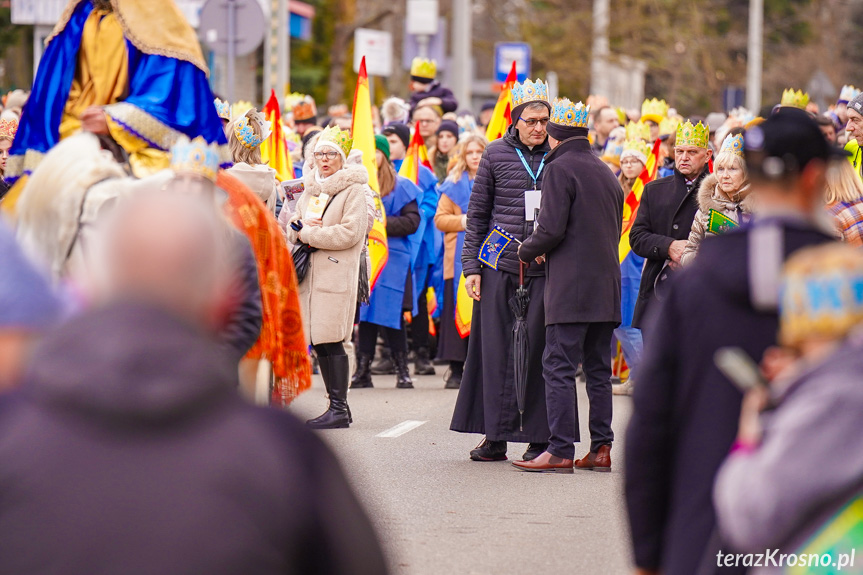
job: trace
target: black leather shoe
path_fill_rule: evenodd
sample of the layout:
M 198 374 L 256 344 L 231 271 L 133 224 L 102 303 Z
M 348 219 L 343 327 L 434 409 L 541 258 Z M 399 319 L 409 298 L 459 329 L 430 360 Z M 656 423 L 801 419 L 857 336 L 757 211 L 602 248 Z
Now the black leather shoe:
M 446 380 L 445 389 L 459 389 L 461 383 L 462 377 L 462 373 L 456 373 L 450 372 L 450 373 Z
M 522 461 L 530 461 L 534 459 L 544 452 L 548 447 L 548 443 L 530 443 L 525 453 L 523 454 Z
M 499 461 L 503 461 L 507 460 L 507 441 L 490 441 L 485 437 L 482 442 L 475 449 L 470 452 L 470 460 L 484 462 Z
M 414 374 L 418 376 L 435 375 L 435 370 L 430 360 L 429 352 L 428 348 L 421 348 L 417 350 L 414 368 Z
M 414 387 L 410 376 L 407 355 L 405 352 L 393 352 L 393 361 L 395 365 L 397 385 L 395 386 L 400 389 L 413 389 Z
M 357 363 L 356 370 L 351 379 L 351 383 L 350 387 L 353 389 L 360 388 L 372 388 L 373 386 L 370 370 L 371 358 L 369 355 L 361 353 L 357 357 Z

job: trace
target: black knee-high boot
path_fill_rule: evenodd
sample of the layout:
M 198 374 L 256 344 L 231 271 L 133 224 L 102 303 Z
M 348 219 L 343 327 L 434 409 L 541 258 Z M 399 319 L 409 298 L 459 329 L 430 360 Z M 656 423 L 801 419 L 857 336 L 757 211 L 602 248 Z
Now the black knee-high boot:
M 329 398 L 329 408 L 325 413 L 314 419 L 307 421 L 309 427 L 316 429 L 348 428 L 350 424 L 350 416 L 347 401 L 347 393 L 350 375 L 349 368 L 349 359 L 345 354 L 335 356 L 327 356 L 319 358 L 322 374 Z

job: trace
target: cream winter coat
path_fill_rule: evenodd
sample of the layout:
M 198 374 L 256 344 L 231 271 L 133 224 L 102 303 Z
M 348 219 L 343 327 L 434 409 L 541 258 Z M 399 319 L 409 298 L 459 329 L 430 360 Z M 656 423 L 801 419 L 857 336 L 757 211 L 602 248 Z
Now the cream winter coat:
M 708 235 L 714 235 L 708 231 L 710 211 L 714 210 L 741 225 L 740 214 L 752 214 L 752 199 L 749 194 L 750 190 L 748 183 L 735 194 L 734 201 L 719 189 L 717 176 L 710 174 L 702 181 L 697 196 L 699 208 L 694 218 L 687 245 L 681 258 L 681 265 L 687 265 L 693 261 L 704 237 Z
M 315 179 L 316 170 L 309 171 L 304 177 L 305 190 L 298 202 L 290 222 L 303 219 L 310 197 L 318 197 L 322 192 L 329 195 L 329 202 L 323 217 L 323 225 L 319 227 L 305 226 L 299 234 L 291 228 L 287 228 L 288 240 L 293 243 L 302 241 L 319 250 L 312 253 L 308 274 L 299 287 L 303 324 L 310 344 L 342 342 L 348 338 L 352 331 L 356 309 L 360 261 L 367 230 L 367 213 L 365 187 L 369 176 L 363 166 L 348 165 L 319 183 Z

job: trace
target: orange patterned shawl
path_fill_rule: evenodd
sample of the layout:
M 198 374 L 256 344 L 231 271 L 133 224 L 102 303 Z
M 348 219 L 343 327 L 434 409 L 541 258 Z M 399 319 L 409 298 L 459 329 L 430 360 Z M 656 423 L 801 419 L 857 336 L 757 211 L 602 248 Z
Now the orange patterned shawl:
M 311 387 L 311 368 L 302 323 L 296 276 L 292 260 L 276 220 L 259 198 L 236 178 L 220 170 L 216 184 L 228 193 L 228 199 L 224 207 L 226 217 L 250 240 L 258 266 L 263 308 L 263 323 L 259 339 L 245 357 L 251 359 L 267 359 L 272 362 L 276 382 L 271 397 L 271 405 L 286 406 L 301 393 Z

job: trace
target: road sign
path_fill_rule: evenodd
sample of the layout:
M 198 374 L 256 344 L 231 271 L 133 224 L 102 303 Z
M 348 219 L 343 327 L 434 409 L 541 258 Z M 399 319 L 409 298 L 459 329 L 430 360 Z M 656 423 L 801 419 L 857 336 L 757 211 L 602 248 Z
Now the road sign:
M 49 25 L 53 26 L 59 19 L 68 0 L 11 0 L 11 23 L 18 25 Z
M 201 9 L 199 17 L 199 36 L 213 52 L 223 55 L 229 54 L 229 33 L 233 32 L 235 36 L 234 46 L 235 50 L 234 55 L 241 56 L 249 54 L 256 50 L 264 40 L 265 33 L 268 28 L 263 11 L 257 0 L 208 0 Z M 228 16 L 233 13 L 233 18 Z
M 508 74 L 511 70 L 512 62 L 515 61 L 517 70 L 517 80 L 522 83 L 530 76 L 531 70 L 531 48 L 529 44 L 525 43 L 495 43 L 495 80 L 501 83 L 505 82 Z
M 406 8 L 406 26 L 408 34 L 423 36 L 434 36 L 438 31 L 438 25 L 439 11 L 438 0 L 408 0 Z
M 355 31 L 354 42 L 354 72 L 359 72 L 359 67 L 363 56 L 366 56 L 366 68 L 369 76 L 379 76 L 388 77 L 392 75 L 393 69 L 393 55 L 392 34 L 389 32 L 359 28 Z

